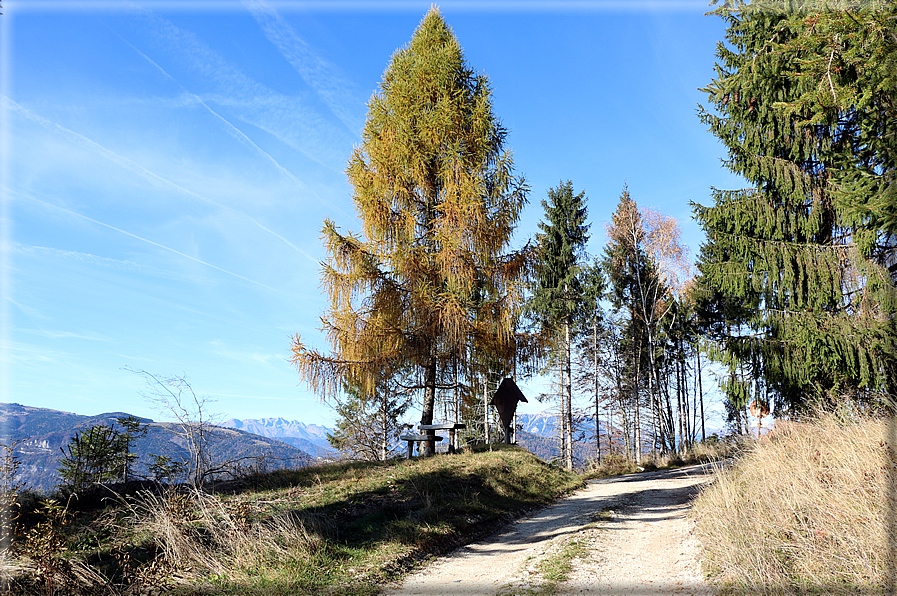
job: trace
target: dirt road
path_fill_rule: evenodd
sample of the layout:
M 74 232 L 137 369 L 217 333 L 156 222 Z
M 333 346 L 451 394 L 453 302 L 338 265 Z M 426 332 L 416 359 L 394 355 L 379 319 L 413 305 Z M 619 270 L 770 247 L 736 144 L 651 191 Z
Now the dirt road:
M 710 478 L 711 466 L 693 466 L 676 470 L 656 472 L 590 482 L 587 487 L 530 517 L 515 522 L 508 530 L 487 540 L 464 547 L 409 577 L 402 585 L 386 593 L 392 596 L 425 595 L 512 595 L 537 593 L 546 580 L 540 569 L 540 562 L 558 557 L 568 543 L 577 542 L 585 554 L 573 560 L 573 569 L 567 580 L 557 586 L 558 594 L 633 595 L 654 595 L 669 594 L 703 596 L 714 593 L 703 581 L 698 562 L 698 544 L 693 535 L 693 523 L 686 516 L 691 500 Z

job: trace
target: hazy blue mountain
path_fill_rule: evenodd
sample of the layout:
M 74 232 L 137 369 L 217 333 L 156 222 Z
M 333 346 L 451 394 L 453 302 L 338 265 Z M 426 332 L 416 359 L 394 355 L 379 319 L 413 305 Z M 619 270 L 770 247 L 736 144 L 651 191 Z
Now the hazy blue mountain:
M 548 462 L 561 457 L 561 449 L 559 437 L 542 436 L 522 431 L 518 431 L 516 439 L 517 444 L 538 457 Z M 578 442 L 574 444 L 574 460 L 577 465 L 581 465 L 595 455 L 594 446 L 592 443 L 584 443 Z
M 530 434 L 545 437 L 552 437 L 557 435 L 558 431 L 558 421 L 556 415 L 545 411 L 535 414 L 531 414 L 517 413 L 517 424 L 522 426 L 522 430 Z
M 95 416 L 86 416 L 60 411 L 13 404 L 0 404 L 0 442 L 7 444 L 20 441 L 15 453 L 20 460 L 19 479 L 27 484 L 29 488 L 46 491 L 56 486 L 60 481 L 57 471 L 63 448 L 76 433 L 100 424 L 115 426 L 115 419 L 129 415 L 122 412 L 105 413 Z M 306 452 L 282 441 L 236 429 L 215 427 L 210 451 L 214 461 L 239 461 L 244 468 L 274 469 L 299 467 L 307 464 L 314 459 Z M 148 467 L 152 460 L 150 454 L 164 455 L 177 459 L 187 459 L 188 453 L 182 438 L 177 435 L 178 425 L 142 419 L 149 427 L 147 434 L 136 441 L 132 451 L 139 456 L 133 472 L 137 475 L 148 475 Z
M 560 423 L 557 415 L 550 412 L 541 412 L 536 414 L 517 414 L 517 424 L 523 428 L 517 432 L 517 443 L 546 461 L 560 457 L 561 452 L 559 435 Z M 576 430 L 574 434 L 574 459 L 581 464 L 596 455 L 595 440 L 595 424 L 594 417 L 588 418 L 578 417 L 574 422 Z M 608 433 L 618 437 L 620 432 L 616 427 L 607 427 L 606 422 L 600 421 L 600 427 L 602 451 L 606 451 L 608 444 Z
M 303 450 L 316 457 L 335 456 L 338 452 L 331 447 L 327 439 L 327 435 L 332 429 L 314 424 L 308 424 L 279 417 L 277 418 L 247 419 L 248 420 L 230 419 L 220 424 L 221 427 L 236 429 L 279 440 Z

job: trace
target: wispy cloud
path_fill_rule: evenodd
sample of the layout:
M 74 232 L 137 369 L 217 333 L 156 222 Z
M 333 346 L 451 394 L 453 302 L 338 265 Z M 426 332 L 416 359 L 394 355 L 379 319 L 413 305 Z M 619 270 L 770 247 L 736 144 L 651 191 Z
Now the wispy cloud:
M 222 123 L 227 133 L 248 147 L 274 166 L 278 171 L 293 182 L 299 187 L 314 195 L 319 202 L 325 202 L 317 193 L 310 189 L 290 171 L 283 166 L 272 156 L 260 147 L 242 131 L 214 110 L 199 96 L 190 92 L 173 77 L 154 61 L 127 41 L 122 40 L 127 44 L 137 53 L 156 68 L 167 78 L 181 87 L 184 91 L 187 98 L 201 105 Z M 313 263 L 318 262 L 307 253 L 285 238 L 251 218 L 256 225 L 278 238 Z
M 181 101 L 180 105 L 199 104 L 210 113 L 223 125 L 226 132 L 234 138 L 273 165 L 279 172 L 305 191 L 312 193 L 319 201 L 323 202 L 322 198 L 305 184 L 296 176 L 281 164 L 269 153 L 265 151 L 241 130 L 208 105 L 199 95 L 191 92 L 182 84 L 156 62 L 125 39 L 118 36 L 139 55 L 156 69 L 165 77 L 177 85 L 183 90 L 186 101 Z M 284 238 L 277 236 L 298 251 L 303 252 Z
M 118 357 L 127 360 L 139 362 L 156 362 L 156 360 L 152 358 L 140 356 L 128 355 L 120 353 L 119 352 Z
M 286 239 L 244 212 L 216 201 L 177 184 L 110 150 L 89 138 L 79 133 L 55 123 L 20 105 L 13 100 L 5 96 L 0 96 L 4 108 L 8 108 L 46 129 L 54 132 L 78 146 L 90 150 L 123 168 L 136 174 L 152 183 L 177 192 L 222 210 L 234 213 L 250 222 L 257 227 L 281 241 L 313 263 L 318 263 L 315 259 Z M 297 178 L 287 172 L 295 182 L 303 186 Z M 215 114 L 228 125 L 226 120 Z M 248 142 L 253 144 L 248 138 L 243 135 Z M 264 153 L 261 149 L 256 147 L 260 152 Z M 278 166 L 277 162 L 268 156 Z M 240 132 L 231 126 L 238 133 Z
M 47 365 L 52 365 L 53 375 L 75 374 L 81 379 L 90 377 L 94 374 L 83 363 L 79 362 L 79 354 L 58 350 L 51 348 L 44 342 L 37 344 L 27 343 L 20 341 L 9 341 L 8 349 L 0 353 L 0 358 L 9 365 L 13 366 L 15 377 L 27 372 L 35 372 L 47 375 Z
M 74 261 L 88 265 L 117 271 L 180 281 L 184 281 L 184 276 L 175 272 L 158 268 L 147 264 L 126 260 L 110 258 L 83 252 L 66 250 L 49 247 L 12 243 L 12 253 L 23 256 L 44 257 Z M 48 203 L 34 199 L 45 205 Z M 195 277 L 190 279 L 195 282 Z
M 28 196 L 30 200 L 51 208 L 62 211 L 73 216 L 117 232 L 177 255 L 210 268 L 273 292 L 280 293 L 286 293 L 281 290 L 274 288 L 252 279 L 246 277 L 169 247 L 138 235 L 60 206 L 52 204 L 32 196 Z
M 203 93 L 204 101 L 217 103 L 223 106 L 237 108 L 234 117 L 260 129 L 317 163 L 335 172 L 341 172 L 343 162 L 356 137 L 316 111 L 299 97 L 283 95 L 252 79 L 201 41 L 193 34 L 158 16 L 147 14 L 152 27 L 151 31 L 176 59 L 183 62 L 203 80 L 212 83 L 217 90 L 213 93 Z
M 226 358 L 243 362 L 254 362 L 268 366 L 273 366 L 272 362 L 283 363 L 284 359 L 283 354 L 270 354 L 244 350 L 236 350 L 228 347 L 217 341 L 211 342 L 213 354 Z
M 109 342 L 113 341 L 111 338 L 98 334 L 90 332 L 76 332 L 42 329 L 33 331 L 35 334 L 52 339 L 76 339 L 101 342 Z
M 39 310 L 28 304 L 15 300 L 10 293 L 4 296 L 4 302 L 9 305 L 15 308 L 31 322 L 35 325 L 34 326 L 39 328 L 41 322 L 51 320 L 51 318 Z M 11 325 L 8 325 L 4 331 L 8 331 Z
M 8 349 L 0 355 L 7 363 L 14 363 L 18 366 L 33 364 L 42 364 L 60 360 L 65 358 L 69 355 L 61 352 L 48 350 L 45 345 L 38 346 L 20 342 L 9 341 Z
M 296 401 L 297 397 L 285 397 L 263 396 L 255 395 L 237 394 L 223 393 L 209 392 L 208 395 L 215 397 L 240 398 L 240 399 L 261 400 L 286 401 Z
M 357 134 L 361 129 L 364 119 L 359 115 L 358 107 L 363 105 L 363 98 L 357 98 L 344 78 L 339 75 L 335 66 L 315 53 L 312 49 L 278 13 L 272 4 L 263 0 L 247 0 L 245 4 L 262 29 L 266 37 L 280 52 L 307 84 L 314 89 L 316 93 L 352 134 Z

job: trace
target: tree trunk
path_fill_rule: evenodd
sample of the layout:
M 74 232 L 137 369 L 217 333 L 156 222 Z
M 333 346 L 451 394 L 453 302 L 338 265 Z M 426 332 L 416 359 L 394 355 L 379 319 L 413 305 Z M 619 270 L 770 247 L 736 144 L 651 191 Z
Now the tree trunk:
M 649 395 L 653 437 L 652 438 L 652 456 L 656 460 L 658 455 L 657 451 L 658 433 L 661 443 L 665 440 L 663 425 L 663 420 L 658 420 L 658 413 L 660 413 L 660 405 L 655 395 L 656 391 L 655 375 L 656 367 L 653 336 L 650 329 L 647 329 L 648 335 L 648 348 L 649 372 L 648 376 L 649 384 Z
M 695 436 L 694 427 L 694 400 L 688 401 L 689 390 L 688 363 L 685 355 L 683 355 L 682 372 L 684 385 L 683 392 L 683 398 L 685 401 L 685 420 L 687 444 L 689 448 L 693 445 Z
M 566 385 L 564 389 L 566 397 L 566 414 L 567 418 L 566 425 L 566 440 L 567 444 L 566 467 L 568 471 L 573 471 L 573 455 L 572 432 L 572 387 L 570 334 L 569 317 L 565 321 L 565 343 L 564 347 L 565 359 Z
M 460 399 L 458 373 L 458 353 L 456 350 L 453 362 L 453 379 L 454 383 L 453 396 L 454 397 L 452 422 L 456 424 L 459 423 L 460 413 Z M 455 451 L 460 449 L 460 432 L 454 432 L 450 440 L 452 441 L 451 447 Z
M 484 414 L 484 428 L 485 444 L 490 444 L 489 414 L 488 395 L 488 374 L 484 374 L 484 390 L 483 394 Z
M 596 460 L 600 465 L 601 459 L 601 453 L 599 405 L 599 387 L 598 364 L 598 351 L 597 344 L 598 340 L 597 325 L 597 316 L 593 320 L 593 368 L 595 395 L 596 450 Z
M 379 459 L 381 461 L 386 461 L 388 453 L 389 427 L 388 396 L 387 392 L 381 399 L 381 436 Z
M 566 436 L 566 421 L 567 421 L 565 409 L 565 390 L 564 367 L 563 358 L 559 358 L 558 363 L 558 383 L 557 390 L 559 413 L 559 441 L 561 448 L 561 461 L 566 462 L 567 449 Z
M 683 420 L 684 407 L 683 406 L 682 381 L 678 350 L 675 364 L 676 372 L 676 382 L 677 408 L 678 444 L 678 451 L 682 453 L 685 440 Z
M 429 425 L 433 423 L 436 389 L 437 361 L 435 351 L 431 348 L 429 357 L 425 367 L 424 390 L 424 398 L 421 421 L 421 425 Z M 426 441 L 421 444 L 424 456 L 432 456 L 435 452 L 435 441 Z M 435 436 L 435 431 L 424 431 L 425 435 Z
M 705 417 L 703 401 L 703 396 L 701 376 L 700 349 L 700 345 L 698 345 L 696 350 L 697 366 L 697 381 L 699 394 L 701 419 L 702 442 L 706 441 L 705 426 Z
M 634 447 L 635 463 L 641 464 L 641 432 L 640 409 L 639 400 L 638 383 L 640 376 L 641 350 L 636 348 L 636 358 L 635 377 L 633 385 L 635 422 L 634 435 L 634 439 L 635 443 Z

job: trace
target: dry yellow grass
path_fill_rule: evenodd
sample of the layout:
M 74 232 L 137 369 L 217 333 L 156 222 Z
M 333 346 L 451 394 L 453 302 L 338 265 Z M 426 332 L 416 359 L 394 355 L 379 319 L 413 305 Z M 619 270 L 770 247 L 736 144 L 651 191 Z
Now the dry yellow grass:
M 251 569 L 264 566 L 278 560 L 284 562 L 307 557 L 317 549 L 321 541 L 319 534 L 307 531 L 308 520 L 300 519 L 296 513 L 281 512 L 259 519 L 248 502 L 228 502 L 217 496 L 194 490 L 183 493 L 170 492 L 162 496 L 146 493 L 137 507 L 134 522 L 137 529 L 154 537 L 156 543 L 162 550 L 167 561 L 176 562 L 183 568 L 199 569 L 212 574 L 230 574 L 235 569 Z
M 600 462 L 594 459 L 588 461 L 583 472 L 586 478 L 597 479 L 617 476 L 645 471 L 651 471 L 719 461 L 731 457 L 742 449 L 744 442 L 739 440 L 719 440 L 714 437 L 704 442 L 696 442 L 680 453 L 660 455 L 655 459 L 644 459 L 640 465 L 620 454 L 609 454 L 604 456 Z
M 836 594 L 883 593 L 893 581 L 894 555 L 889 533 L 897 506 L 894 493 L 897 465 L 893 437 L 895 420 L 866 418 L 842 413 L 816 416 L 810 424 L 780 428 L 770 439 L 759 442 L 740 456 L 732 467 L 719 473 L 714 485 L 701 494 L 693 507 L 705 553 L 706 571 L 730 592 L 757 594 Z

